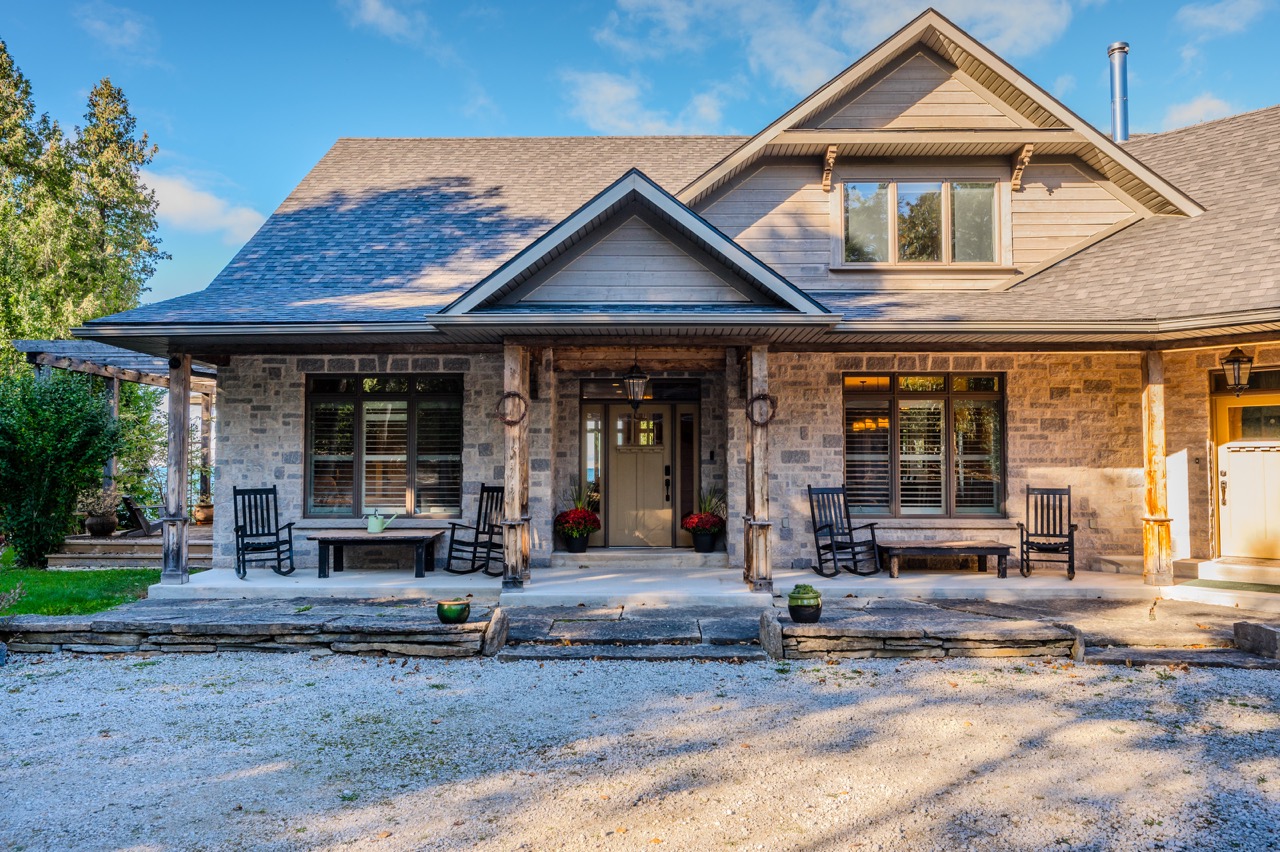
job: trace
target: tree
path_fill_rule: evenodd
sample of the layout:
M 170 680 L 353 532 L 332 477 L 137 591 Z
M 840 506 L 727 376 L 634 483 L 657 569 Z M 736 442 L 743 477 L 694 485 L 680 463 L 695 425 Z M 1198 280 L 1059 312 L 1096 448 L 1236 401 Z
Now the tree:
M 73 525 L 77 495 L 101 485 L 103 465 L 119 448 L 119 428 L 104 397 L 94 391 L 88 377 L 56 371 L 43 377 L 25 371 L 0 377 L 0 525 L 24 566 L 44 567 L 46 554 L 57 549 Z

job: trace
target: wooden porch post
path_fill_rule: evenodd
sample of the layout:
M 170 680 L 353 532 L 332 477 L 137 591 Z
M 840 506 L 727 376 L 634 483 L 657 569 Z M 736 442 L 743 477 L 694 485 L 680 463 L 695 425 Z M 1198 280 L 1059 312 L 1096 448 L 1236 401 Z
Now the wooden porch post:
M 768 349 L 766 345 L 754 345 L 748 353 L 747 416 L 749 420 L 745 458 L 747 470 L 747 515 L 744 519 L 744 579 L 751 590 L 773 592 L 769 542 L 770 523 L 769 519 L 768 432 L 767 422 L 772 410 L 771 404 L 759 397 L 768 397 Z
M 504 393 L 520 395 L 508 397 L 499 409 L 508 421 L 504 425 L 505 462 L 504 493 L 504 589 L 519 589 L 529 578 L 529 553 L 528 504 L 529 482 L 528 417 L 530 413 L 529 390 L 529 354 L 526 346 L 504 345 Z
M 1163 355 L 1158 351 L 1147 351 L 1143 357 L 1143 379 L 1142 402 L 1144 449 L 1144 479 L 1145 485 L 1143 527 L 1143 579 L 1147 585 L 1173 585 L 1171 530 L 1171 519 L 1168 515 Z
M 165 509 L 163 524 L 162 552 L 163 556 L 162 584 L 183 584 L 189 581 L 186 498 L 188 471 L 188 432 L 191 378 L 191 355 L 172 355 L 169 362 L 168 431 L 168 458 Z
M 113 420 L 119 421 L 120 396 L 120 380 L 116 378 L 104 378 L 105 387 Z M 110 490 L 113 486 L 117 468 L 117 457 L 113 454 L 104 465 L 103 480 L 103 490 Z
M 200 432 L 201 452 L 200 467 L 199 496 L 211 495 L 212 435 L 212 419 L 213 394 L 209 393 L 201 393 L 201 427 Z

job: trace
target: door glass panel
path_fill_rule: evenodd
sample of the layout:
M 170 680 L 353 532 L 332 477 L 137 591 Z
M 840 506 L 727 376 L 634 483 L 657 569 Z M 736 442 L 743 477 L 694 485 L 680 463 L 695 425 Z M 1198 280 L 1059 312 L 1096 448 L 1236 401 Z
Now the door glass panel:
M 846 262 L 884 262 L 889 260 L 888 248 L 889 244 L 888 183 L 848 183 L 844 185 L 845 199 L 845 245 L 844 256 Z
M 942 260 L 942 183 L 902 183 L 898 185 L 898 208 L 897 213 L 898 235 L 898 258 L 904 262 L 938 262 Z
M 1232 406 L 1228 411 L 1228 417 L 1230 440 L 1280 440 L 1280 406 Z
M 1000 511 L 1001 496 L 999 484 L 1002 480 L 1000 450 L 1002 444 L 999 406 L 994 400 L 957 400 L 954 404 L 955 510 L 957 514 L 994 514 Z
M 697 502 L 696 475 L 699 461 L 695 414 L 690 413 L 677 414 L 679 434 L 678 439 L 678 473 L 679 471 L 677 517 L 682 518 L 687 514 L 696 510 Z
M 309 423 L 310 431 L 308 452 L 311 468 L 310 486 L 307 502 L 307 513 L 321 515 L 352 515 L 355 448 L 355 404 L 348 402 L 317 402 L 312 405 Z
M 899 475 L 900 512 L 905 515 L 940 514 L 945 511 L 943 478 L 944 464 L 944 443 L 943 439 L 944 405 L 943 400 L 914 400 L 900 402 L 898 411 L 900 440 Z
M 888 514 L 891 510 L 891 481 L 890 404 L 888 400 L 859 400 L 845 408 L 846 435 L 845 442 L 846 489 L 851 514 Z
M 416 430 L 415 511 L 420 514 L 460 513 L 462 477 L 461 449 L 462 445 L 462 420 L 461 401 L 456 399 L 420 401 L 417 408 Z
M 585 412 L 583 457 L 584 469 L 584 483 L 592 500 L 592 509 L 599 512 L 603 483 L 604 425 L 604 418 L 600 411 L 593 410 Z
M 951 184 L 952 200 L 952 260 L 957 263 L 994 262 L 994 218 L 995 184 L 990 182 L 980 183 L 957 183 Z
M 366 401 L 364 405 L 363 439 L 364 461 L 364 491 L 361 512 L 372 512 L 375 508 L 396 513 L 404 512 L 406 504 L 408 445 L 407 401 Z

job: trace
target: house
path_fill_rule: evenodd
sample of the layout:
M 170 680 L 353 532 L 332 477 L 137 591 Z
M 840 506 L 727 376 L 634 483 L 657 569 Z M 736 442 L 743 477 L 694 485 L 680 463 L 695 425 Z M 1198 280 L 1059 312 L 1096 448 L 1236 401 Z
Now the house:
M 1072 486 L 1081 564 L 1141 555 L 1148 583 L 1170 584 L 1174 561 L 1220 555 L 1280 558 L 1280 532 L 1262 500 L 1280 484 L 1280 253 L 1276 201 L 1248 190 L 1280 176 L 1280 107 L 1120 143 L 1099 132 L 943 16 L 930 9 L 753 137 L 340 139 L 206 290 L 87 323 L 80 336 L 171 358 L 172 387 L 183 387 L 193 361 L 218 366 L 217 564 L 232 561 L 230 486 L 279 485 L 283 513 L 305 530 L 356 525 L 369 510 L 409 515 L 403 526 L 438 527 L 473 513 L 481 483 L 504 483 L 508 588 L 534 581 L 555 554 L 552 520 L 572 482 L 599 489 L 604 526 L 593 547 L 686 548 L 679 522 L 704 487 L 724 487 L 730 504 L 723 560 L 754 589 L 770 588 L 773 565 L 804 566 L 814 559 L 806 486 L 847 485 L 852 513 L 878 522 L 882 538 L 984 538 L 1016 543 L 1028 485 Z M 1221 360 L 1238 346 L 1254 367 L 1242 396 L 1229 391 Z M 644 399 L 633 409 L 621 378 L 634 369 L 646 377 Z M 184 581 L 179 523 L 166 580 Z

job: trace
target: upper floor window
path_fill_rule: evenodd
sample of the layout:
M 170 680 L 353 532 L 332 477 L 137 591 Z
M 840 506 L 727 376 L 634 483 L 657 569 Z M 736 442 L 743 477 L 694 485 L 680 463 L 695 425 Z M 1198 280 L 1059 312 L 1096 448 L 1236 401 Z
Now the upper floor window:
M 998 260 L 997 213 L 997 182 L 989 180 L 941 180 L 877 181 L 847 182 L 843 184 L 843 262 L 849 264 L 992 264 Z

